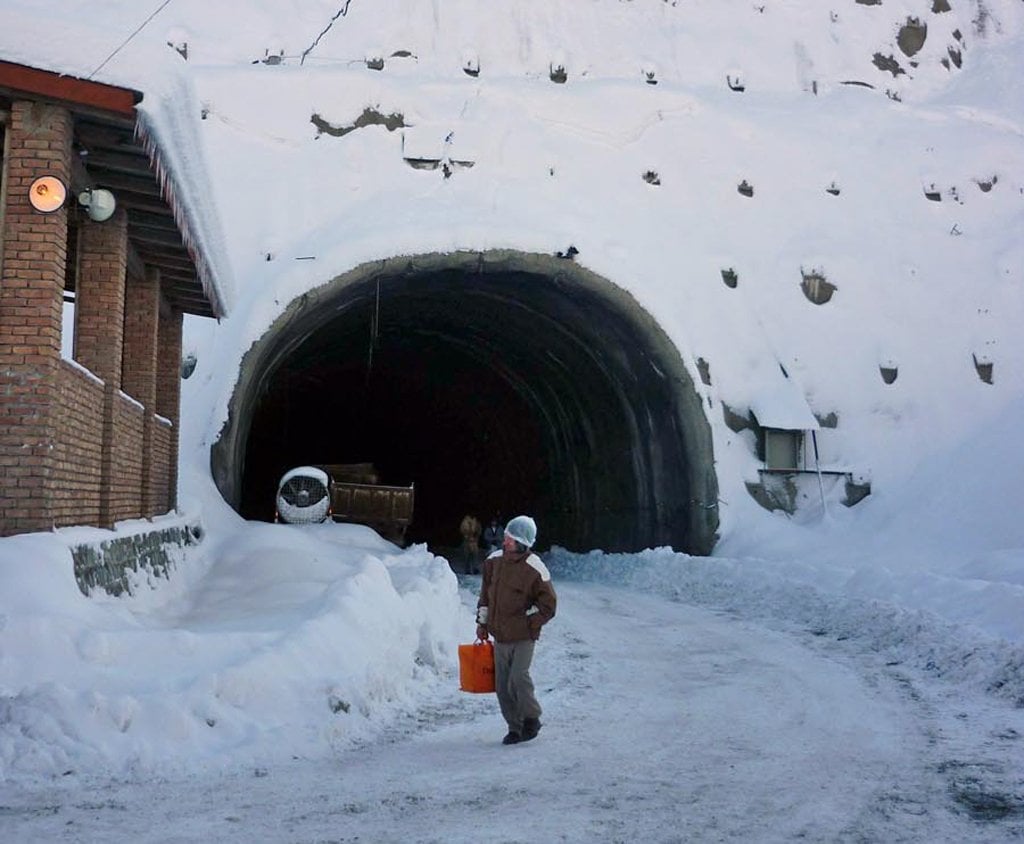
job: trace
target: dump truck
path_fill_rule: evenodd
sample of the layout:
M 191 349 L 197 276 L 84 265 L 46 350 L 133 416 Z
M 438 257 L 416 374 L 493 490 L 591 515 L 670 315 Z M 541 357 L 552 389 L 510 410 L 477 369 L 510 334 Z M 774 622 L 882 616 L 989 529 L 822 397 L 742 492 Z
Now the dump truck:
M 284 475 L 279 484 L 276 503 L 276 520 L 294 524 L 326 521 L 329 517 L 333 521 L 368 525 L 394 544 L 404 545 L 406 532 L 412 520 L 415 496 L 414 485 L 400 486 L 382 484 L 376 467 L 371 463 L 319 464 L 294 468 Z

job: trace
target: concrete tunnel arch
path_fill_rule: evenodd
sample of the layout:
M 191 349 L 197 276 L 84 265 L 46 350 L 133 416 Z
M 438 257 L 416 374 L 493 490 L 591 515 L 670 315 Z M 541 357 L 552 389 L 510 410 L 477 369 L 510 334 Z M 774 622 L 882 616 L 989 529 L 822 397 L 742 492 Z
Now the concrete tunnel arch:
M 435 547 L 456 546 L 461 515 L 472 511 L 485 523 L 492 514 L 531 513 L 539 523 L 538 548 L 558 545 L 575 550 L 635 551 L 663 545 L 698 555 L 711 551 L 719 522 L 711 432 L 701 400 L 673 342 L 628 292 L 566 258 L 504 250 L 395 257 L 362 265 L 295 299 L 243 358 L 224 426 L 211 450 L 212 475 L 225 500 L 246 518 L 271 519 L 277 481 L 288 468 L 309 463 L 374 462 L 386 483 L 416 483 L 416 513 L 408 539 Z

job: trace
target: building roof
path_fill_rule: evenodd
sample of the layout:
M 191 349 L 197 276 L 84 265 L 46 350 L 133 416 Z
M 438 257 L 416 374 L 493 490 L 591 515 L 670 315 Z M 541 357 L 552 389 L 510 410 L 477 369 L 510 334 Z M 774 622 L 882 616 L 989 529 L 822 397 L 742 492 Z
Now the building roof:
M 159 269 L 164 298 L 184 313 L 218 318 L 226 314 L 227 302 L 201 233 L 197 230 L 166 156 L 144 113 L 137 108 L 143 97 L 139 91 L 78 78 L 0 60 L 0 111 L 7 110 L 14 99 L 27 98 L 48 101 L 69 108 L 74 122 L 72 195 L 88 187 L 108 188 L 127 214 L 130 261 L 136 257 L 143 263 Z

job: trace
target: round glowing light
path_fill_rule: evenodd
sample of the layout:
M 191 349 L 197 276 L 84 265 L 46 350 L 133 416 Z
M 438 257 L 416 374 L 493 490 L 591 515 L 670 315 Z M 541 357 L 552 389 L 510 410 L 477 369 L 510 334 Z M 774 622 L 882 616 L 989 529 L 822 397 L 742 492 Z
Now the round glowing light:
M 54 176 L 43 176 L 33 181 L 29 189 L 29 199 L 33 208 L 42 213 L 51 213 L 61 208 L 65 201 L 67 194 L 67 188 L 61 180 Z

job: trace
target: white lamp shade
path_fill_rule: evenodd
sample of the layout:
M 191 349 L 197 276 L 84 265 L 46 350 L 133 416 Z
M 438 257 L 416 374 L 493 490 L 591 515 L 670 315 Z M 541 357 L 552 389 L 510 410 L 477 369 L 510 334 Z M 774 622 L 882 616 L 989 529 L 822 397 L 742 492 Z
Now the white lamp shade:
M 63 205 L 67 195 L 67 188 L 59 178 L 54 176 L 43 176 L 34 180 L 29 189 L 29 201 L 33 208 L 42 213 L 51 213 L 60 209 Z
M 94 221 L 103 222 L 112 216 L 116 208 L 116 201 L 112 193 L 107 189 L 94 188 L 80 193 L 78 198 L 80 204 L 86 208 L 88 216 Z

